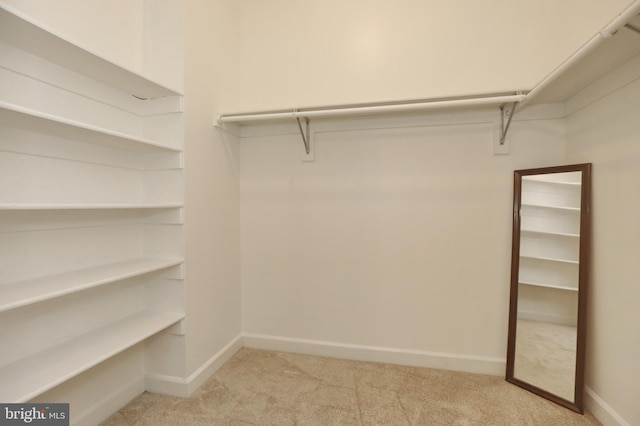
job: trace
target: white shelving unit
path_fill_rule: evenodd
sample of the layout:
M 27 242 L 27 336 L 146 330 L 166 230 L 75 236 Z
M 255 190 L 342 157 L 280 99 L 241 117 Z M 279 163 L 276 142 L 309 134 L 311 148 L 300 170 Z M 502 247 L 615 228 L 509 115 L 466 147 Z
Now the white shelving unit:
M 74 44 L 0 4 L 0 240 L 0 324 L 0 338 L 4 344 L 0 356 L 0 402 L 24 402 L 34 398 L 106 360 L 164 330 L 180 336 L 183 327 L 172 327 L 184 320 L 183 281 L 183 133 L 181 93 L 149 79 Z
M 519 299 L 522 314 L 532 319 L 564 323 L 575 316 L 570 310 L 575 308 L 578 288 L 580 209 L 581 186 L 579 173 L 570 172 L 531 176 L 523 176 L 522 180 L 520 268 L 519 279 L 520 288 Z

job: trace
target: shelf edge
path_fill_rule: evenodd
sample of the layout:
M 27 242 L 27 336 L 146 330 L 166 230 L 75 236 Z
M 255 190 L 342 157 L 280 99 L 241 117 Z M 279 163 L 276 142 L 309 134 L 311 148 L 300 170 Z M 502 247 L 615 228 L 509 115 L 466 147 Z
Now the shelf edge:
M 521 258 L 526 258 L 530 259 L 546 261 L 555 262 L 578 265 L 579 261 L 570 260 L 566 259 L 554 258 L 547 258 L 534 256 L 524 255 L 520 255 Z
M 169 147 L 149 139 L 114 131 L 104 128 L 84 123 L 63 117 L 2 101 L 0 101 L 0 109 L 6 111 L 10 114 L 18 115 L 26 119 L 39 120 L 52 126 L 56 126 L 62 129 L 66 129 L 95 134 L 95 135 L 112 139 L 121 143 L 134 143 L 139 147 L 144 147 L 150 150 L 165 151 L 179 153 L 183 151 L 181 149 Z
M 177 209 L 185 207 L 183 203 L 135 204 L 101 204 L 79 203 L 70 203 L 66 204 L 62 203 L 0 203 L 0 211 L 17 211 L 40 210 L 123 210 L 146 209 Z
M 577 292 L 579 288 L 574 288 L 572 287 L 555 285 L 538 283 L 523 281 L 519 281 L 519 284 L 537 287 L 544 288 L 555 289 L 564 291 Z
M 148 262 L 154 260 L 158 261 L 155 265 L 140 267 L 127 273 L 122 273 L 115 276 L 105 276 L 101 278 L 94 278 L 84 283 L 52 290 L 47 293 L 34 296 L 28 296 L 8 303 L 0 304 L 0 312 L 4 312 L 26 306 L 65 296 L 101 286 L 169 268 L 182 264 L 184 260 L 179 258 L 173 259 L 164 259 L 143 258 L 135 260 L 141 263 L 144 259 Z M 39 281 L 57 279 L 62 280 L 66 277 L 73 280 L 73 276 L 93 270 L 99 275 L 102 268 L 105 272 L 110 268 L 121 266 L 127 262 L 118 262 L 118 263 L 79 270 L 43 277 L 27 280 L 2 284 L 0 289 L 12 286 L 26 287 L 36 285 Z

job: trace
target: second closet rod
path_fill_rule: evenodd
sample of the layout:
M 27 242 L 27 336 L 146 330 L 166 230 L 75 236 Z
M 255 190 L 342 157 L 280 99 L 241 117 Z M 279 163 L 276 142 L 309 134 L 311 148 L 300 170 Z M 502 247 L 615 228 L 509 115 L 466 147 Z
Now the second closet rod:
M 349 107 L 330 107 L 318 109 L 296 109 L 285 112 L 274 112 L 220 115 L 217 118 L 218 123 L 247 122 L 253 121 L 274 120 L 292 118 L 313 118 L 385 113 L 415 111 L 489 105 L 497 105 L 522 102 L 526 98 L 525 94 L 518 93 L 510 95 L 486 96 L 479 97 L 437 100 L 396 104 L 371 104 L 363 106 Z

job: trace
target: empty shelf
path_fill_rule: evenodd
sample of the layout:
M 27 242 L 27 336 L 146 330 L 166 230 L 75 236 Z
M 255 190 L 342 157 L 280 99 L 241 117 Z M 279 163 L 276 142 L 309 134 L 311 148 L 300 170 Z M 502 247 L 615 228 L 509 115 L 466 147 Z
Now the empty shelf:
M 579 234 L 575 233 L 568 233 L 558 232 L 546 231 L 530 229 L 522 229 L 521 232 L 523 234 L 527 233 L 532 234 L 546 235 L 553 236 L 564 237 L 579 238 L 580 236 Z
M 77 337 L 19 361 L 0 368 L 0 401 L 11 403 L 25 402 L 64 382 L 174 324 L 185 318 L 183 313 L 169 312 L 162 313 L 142 311 Z
M 576 292 L 578 291 L 578 288 L 574 287 L 560 285 L 548 284 L 539 283 L 523 281 L 520 281 L 519 284 L 537 287 L 540 287 L 554 289 L 567 291 Z
M 150 151 L 157 151 L 180 152 L 181 150 L 164 146 L 152 140 L 147 139 L 114 131 L 43 112 L 5 102 L 0 101 L 0 124 L 55 136 L 68 139 L 109 146 L 119 149 L 137 152 Z
M 552 209 L 563 210 L 568 211 L 579 212 L 582 210 L 578 207 L 554 206 L 553 205 L 533 204 L 532 204 L 522 203 L 521 207 L 528 207 L 539 208 Z
M 0 203 L 0 210 L 110 210 L 133 209 L 172 209 L 184 207 L 182 203 L 166 203 L 148 204 L 126 203 L 39 203 Z
M 74 271 L 22 281 L 9 283 L 0 285 L 0 312 L 43 301 L 106 284 L 175 266 L 182 263 L 183 259 L 170 259 L 141 258 Z
M 581 182 L 562 181 L 545 179 L 544 174 L 543 176 L 535 175 L 528 175 L 523 177 L 523 181 L 530 182 L 540 183 L 541 184 L 558 185 L 562 186 L 563 185 L 571 187 L 575 187 L 577 188 L 581 187 Z
M 520 258 L 522 258 L 545 261 L 554 262 L 564 263 L 569 264 L 574 264 L 578 265 L 580 261 L 567 259 L 555 258 L 547 257 L 535 256 L 525 255 L 521 254 Z

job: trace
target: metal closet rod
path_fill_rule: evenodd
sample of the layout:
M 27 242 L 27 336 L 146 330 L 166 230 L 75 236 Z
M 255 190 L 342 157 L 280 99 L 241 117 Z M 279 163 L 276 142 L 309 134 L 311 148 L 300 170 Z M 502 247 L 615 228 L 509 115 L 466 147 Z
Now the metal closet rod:
M 442 109 L 458 107 L 466 107 L 488 105 L 497 105 L 522 102 L 527 96 L 523 93 L 503 95 L 488 95 L 476 97 L 452 98 L 411 101 L 404 103 L 390 103 L 367 104 L 356 106 L 341 106 L 301 109 L 296 108 L 290 111 L 262 112 L 243 114 L 218 115 L 217 119 L 218 123 L 225 123 L 274 120 L 292 118 L 315 118 L 370 114 L 416 111 L 435 109 Z

